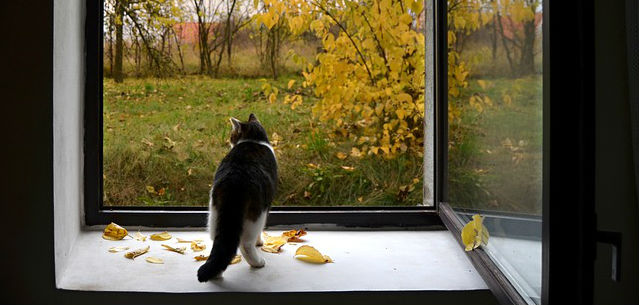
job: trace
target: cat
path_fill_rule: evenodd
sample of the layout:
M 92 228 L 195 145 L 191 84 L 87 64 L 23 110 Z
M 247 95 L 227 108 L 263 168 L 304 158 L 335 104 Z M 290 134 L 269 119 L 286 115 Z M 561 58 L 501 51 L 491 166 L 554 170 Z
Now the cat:
M 248 122 L 241 122 L 235 118 L 231 118 L 232 129 L 230 137 L 231 149 L 221 162 L 215 174 L 214 183 L 209 195 L 209 210 L 208 227 L 213 244 L 209 257 L 205 263 L 199 268 L 197 275 L 200 282 L 220 278 L 236 254 L 238 246 L 244 258 L 251 267 L 260 268 L 265 265 L 265 261 L 258 252 L 256 247 L 262 245 L 261 233 L 265 225 L 268 212 L 276 191 L 278 178 L 276 157 L 265 130 L 254 114 L 250 114 Z

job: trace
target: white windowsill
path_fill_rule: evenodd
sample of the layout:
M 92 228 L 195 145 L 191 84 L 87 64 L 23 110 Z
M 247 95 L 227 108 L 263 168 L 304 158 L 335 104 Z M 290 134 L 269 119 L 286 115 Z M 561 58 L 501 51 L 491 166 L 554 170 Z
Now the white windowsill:
M 189 244 L 177 244 L 175 238 L 165 242 L 153 241 L 139 242 L 128 238 L 122 241 L 110 241 L 102 239 L 100 231 L 82 231 L 77 237 L 64 272 L 59 275 L 58 288 L 72 290 L 102 291 L 169 292 L 307 292 L 338 291 L 454 291 L 487 289 L 486 285 L 469 261 L 466 255 L 448 231 L 310 231 L 305 238 L 306 242 L 295 245 L 286 244 L 280 254 L 260 253 L 265 257 L 266 265 L 263 269 L 253 269 L 244 261 L 238 264 L 229 266 L 222 280 L 200 283 L 196 279 L 197 268 L 203 263 L 194 261 L 193 257 L 199 254 L 209 254 L 211 243 L 205 231 L 173 231 L 173 236 L 188 239 L 204 239 L 207 246 L 206 251 L 194 253 L 189 247 L 185 255 L 163 250 L 162 244 L 189 246 Z M 294 259 L 293 254 L 300 244 L 312 245 L 335 261 L 331 264 L 317 265 L 307 263 Z M 133 260 L 125 259 L 122 253 L 108 253 L 108 248 L 115 246 L 129 246 L 136 249 L 148 245 L 152 246 L 150 252 Z M 159 257 L 165 261 L 163 265 L 151 264 L 144 261 L 147 256 Z M 272 231 L 273 235 L 282 231 Z M 142 232 L 147 235 L 154 232 Z

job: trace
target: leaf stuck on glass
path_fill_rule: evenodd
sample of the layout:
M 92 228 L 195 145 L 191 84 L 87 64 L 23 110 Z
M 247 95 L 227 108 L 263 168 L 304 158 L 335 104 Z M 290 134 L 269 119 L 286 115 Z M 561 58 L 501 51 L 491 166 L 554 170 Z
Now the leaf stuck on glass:
M 489 234 L 487 228 L 483 224 L 483 217 L 478 214 L 472 215 L 472 220 L 467 223 L 463 228 L 461 234 L 462 241 L 465 247 L 465 251 L 469 251 L 473 250 L 481 245 L 486 245 L 489 238 Z

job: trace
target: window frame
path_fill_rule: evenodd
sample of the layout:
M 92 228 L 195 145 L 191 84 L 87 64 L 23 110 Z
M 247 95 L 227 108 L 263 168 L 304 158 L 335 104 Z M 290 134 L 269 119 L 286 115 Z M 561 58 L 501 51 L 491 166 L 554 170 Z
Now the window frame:
M 594 4 L 592 0 L 577 0 L 557 1 L 543 0 L 543 109 L 542 214 L 541 218 L 542 262 L 542 281 L 541 304 L 593 304 L 593 294 L 596 217 L 594 211 L 594 104 Z M 436 154 L 435 163 L 437 188 L 435 198 L 441 219 L 462 247 L 461 230 L 465 226 L 447 201 L 447 93 L 447 85 L 446 0 L 436 0 L 437 26 L 435 69 L 437 83 L 436 122 Z M 484 250 L 480 247 L 466 253 L 500 304 L 528 304 Z M 558 101 L 551 105 L 551 100 Z
M 84 120 L 84 220 L 86 225 L 102 225 L 114 222 L 123 225 L 134 225 L 154 227 L 206 227 L 207 207 L 104 207 L 103 202 L 103 173 L 102 169 L 103 155 L 103 105 L 102 101 L 103 91 L 102 85 L 103 69 L 103 1 L 86 0 L 85 40 L 86 72 Z M 367 207 L 342 206 L 332 207 L 272 207 L 267 221 L 267 226 L 282 225 L 304 225 L 313 224 L 332 225 L 345 228 L 357 227 L 378 228 L 398 228 L 443 229 L 443 224 L 437 213 L 437 204 L 432 206 L 396 207 L 385 207 L 381 206 Z

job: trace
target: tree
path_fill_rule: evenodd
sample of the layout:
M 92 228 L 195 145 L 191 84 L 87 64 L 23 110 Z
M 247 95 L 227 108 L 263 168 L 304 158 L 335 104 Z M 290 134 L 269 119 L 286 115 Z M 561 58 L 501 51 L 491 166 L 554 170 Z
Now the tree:
M 513 75 L 518 76 L 534 73 L 534 59 L 535 55 L 536 27 L 537 23 L 536 12 L 541 4 L 541 0 L 500 0 L 502 1 L 492 3 L 493 8 L 496 13 L 495 23 L 501 37 L 503 46 Z M 517 63 L 513 57 L 519 54 L 519 60 Z

